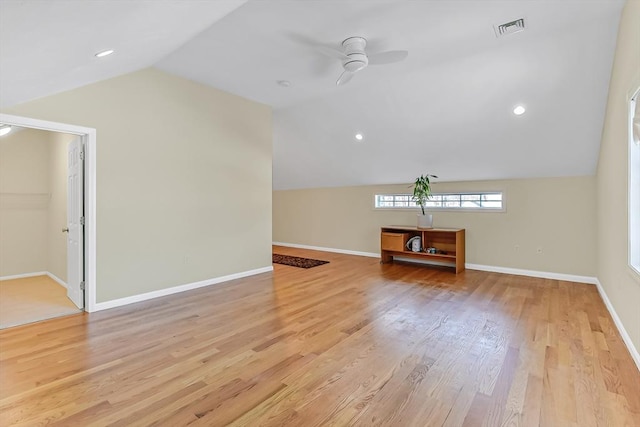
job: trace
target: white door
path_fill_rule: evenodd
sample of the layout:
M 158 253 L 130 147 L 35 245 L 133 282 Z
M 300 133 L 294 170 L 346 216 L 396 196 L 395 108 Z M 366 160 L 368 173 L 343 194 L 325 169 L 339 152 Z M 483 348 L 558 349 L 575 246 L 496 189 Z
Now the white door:
M 84 267 L 84 217 L 83 176 L 84 169 L 82 137 L 77 136 L 68 146 L 67 199 L 67 222 L 68 226 L 67 249 L 67 296 L 80 308 L 84 308 Z

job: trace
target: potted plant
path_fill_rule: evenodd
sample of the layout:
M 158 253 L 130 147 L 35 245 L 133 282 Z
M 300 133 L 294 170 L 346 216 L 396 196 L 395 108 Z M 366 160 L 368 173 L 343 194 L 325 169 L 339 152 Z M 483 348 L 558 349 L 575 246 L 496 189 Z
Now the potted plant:
M 432 224 L 433 220 L 432 215 L 425 212 L 425 206 L 431 195 L 431 191 L 430 178 L 438 178 L 437 176 L 430 174 L 426 174 L 419 177 L 415 180 L 412 199 L 420 206 L 422 213 L 417 215 L 418 221 L 418 228 L 432 228 Z

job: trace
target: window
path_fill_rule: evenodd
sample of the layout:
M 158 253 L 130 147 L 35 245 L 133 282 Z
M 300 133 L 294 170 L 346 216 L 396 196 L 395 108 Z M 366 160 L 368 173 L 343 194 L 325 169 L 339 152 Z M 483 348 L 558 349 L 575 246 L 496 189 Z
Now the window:
M 629 148 L 629 197 L 629 264 L 636 273 L 640 274 L 640 87 L 635 93 L 631 99 L 629 113 L 629 136 L 628 140 Z
M 502 192 L 479 192 L 475 193 L 434 193 L 427 203 L 425 208 L 431 210 L 471 210 L 494 211 L 504 211 L 504 200 Z M 409 209 L 418 208 L 418 206 L 412 199 L 412 194 L 376 194 L 374 205 L 376 209 Z

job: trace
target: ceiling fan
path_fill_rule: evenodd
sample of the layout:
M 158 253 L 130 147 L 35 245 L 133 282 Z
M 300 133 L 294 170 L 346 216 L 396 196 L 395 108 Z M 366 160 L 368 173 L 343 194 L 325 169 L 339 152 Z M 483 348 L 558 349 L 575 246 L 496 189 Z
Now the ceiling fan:
M 381 52 L 367 56 L 365 49 L 367 41 L 362 37 L 356 36 L 345 39 L 342 43 L 343 52 L 323 46 L 319 46 L 318 49 L 327 56 L 333 57 L 341 60 L 344 70 L 335 83 L 339 86 L 349 82 L 353 77 L 355 73 L 365 68 L 369 65 L 378 65 L 394 63 L 404 60 L 408 56 L 408 51 L 404 50 L 397 50 Z

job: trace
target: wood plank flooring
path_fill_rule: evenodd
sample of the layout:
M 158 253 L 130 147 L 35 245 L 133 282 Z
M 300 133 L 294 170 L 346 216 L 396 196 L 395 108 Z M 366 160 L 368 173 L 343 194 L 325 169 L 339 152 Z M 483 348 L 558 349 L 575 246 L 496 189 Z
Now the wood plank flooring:
M 307 270 L 275 264 L 273 272 L 102 312 L 73 316 L 0 331 L 0 426 L 49 424 L 69 426 L 452 426 L 640 426 L 640 376 L 594 286 L 468 270 L 460 274 L 404 264 L 380 265 L 377 259 L 276 247 L 278 253 L 327 260 L 331 263 Z
M 67 289 L 46 275 L 0 281 L 0 329 L 16 326 L 71 314 L 76 314 L 80 311 L 67 296 Z

